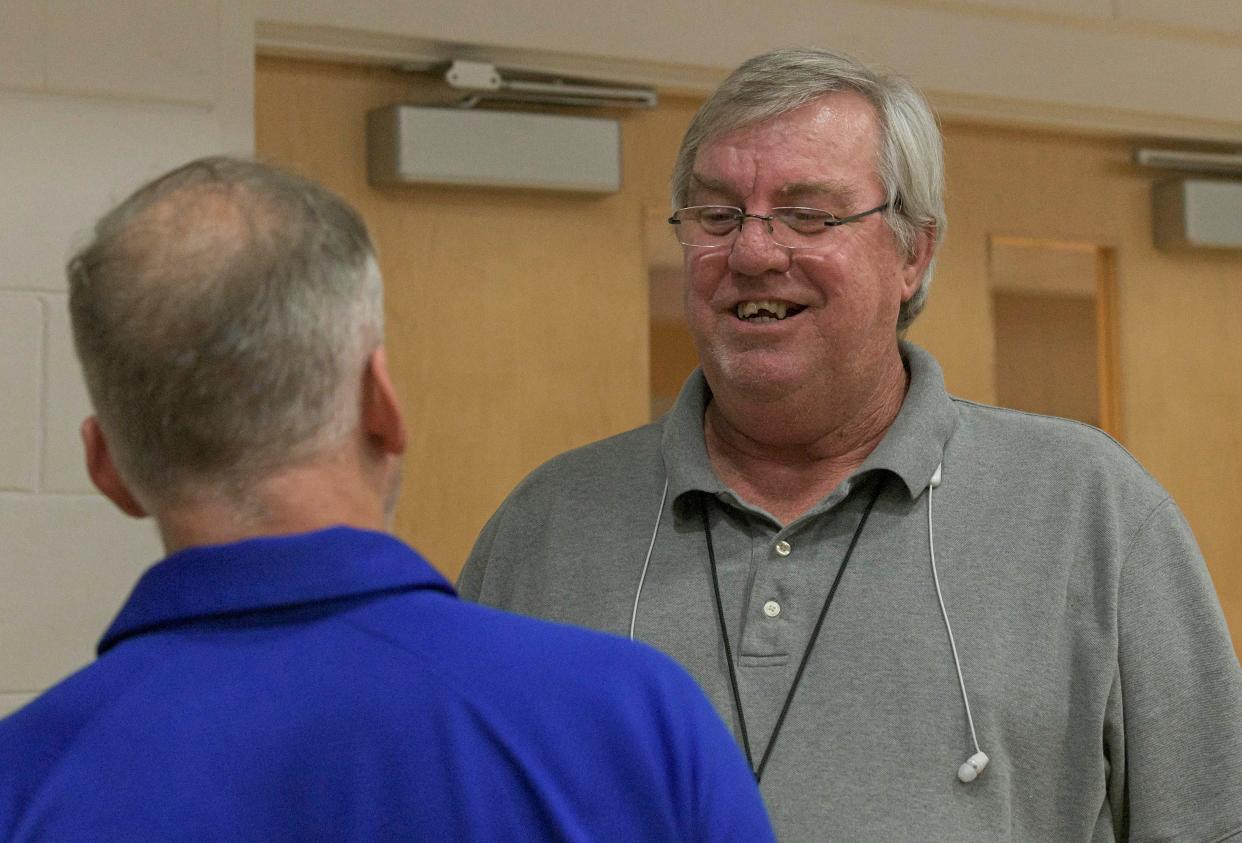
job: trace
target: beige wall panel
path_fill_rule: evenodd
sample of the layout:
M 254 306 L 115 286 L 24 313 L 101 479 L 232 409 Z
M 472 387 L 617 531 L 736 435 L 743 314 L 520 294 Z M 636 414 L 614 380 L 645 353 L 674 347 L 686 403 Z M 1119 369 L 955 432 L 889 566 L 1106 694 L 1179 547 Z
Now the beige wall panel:
M 1002 405 L 1031 412 L 1074 419 L 1100 427 L 1096 355 L 1097 347 L 1095 302 L 1092 298 L 1008 292 L 994 294 L 993 304 L 997 337 L 997 398 Z
M 174 100 L 212 105 L 219 91 L 222 3 L 233 0 L 109 0 L 101 3 L 78 0 L 47 0 L 48 85 L 61 90 L 100 92 Z M 124 52 L 125 61 L 117 61 L 117 52 Z
M 45 75 L 43 38 L 45 26 L 45 3 L 40 0 L 4 0 L 0 5 L 0 86 L 34 88 L 43 85 Z
M 481 526 L 509 490 L 533 467 L 556 453 L 646 422 L 649 413 L 647 287 L 642 238 L 644 204 L 663 199 L 665 177 L 673 157 L 666 140 L 684 129 L 685 111 L 617 113 L 623 124 L 623 192 L 600 198 L 534 192 L 432 187 L 372 188 L 365 182 L 365 111 L 411 97 L 413 82 L 394 71 L 261 59 L 257 69 L 256 134 L 259 153 L 320 179 L 357 206 L 373 228 L 387 285 L 388 351 L 411 433 L 406 485 L 397 518 L 397 530 L 450 576 L 455 576 Z
M 1097 292 L 1098 252 L 1091 244 L 1051 242 L 1014 243 L 1002 240 L 991 244 L 990 265 L 990 283 L 992 290 L 1019 294 L 1094 298 Z

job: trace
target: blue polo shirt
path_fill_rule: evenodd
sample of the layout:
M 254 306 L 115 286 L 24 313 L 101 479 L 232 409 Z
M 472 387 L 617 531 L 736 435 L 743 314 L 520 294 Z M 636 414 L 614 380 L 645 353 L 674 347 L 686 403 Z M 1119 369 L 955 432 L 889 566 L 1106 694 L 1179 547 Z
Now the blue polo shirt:
M 458 600 L 449 584 L 415 552 L 386 534 L 340 527 L 303 535 L 259 539 L 177 552 L 147 571 L 99 645 L 99 659 L 0 723 L 0 840 L 640 840 L 763 841 L 773 837 L 752 776 L 729 734 L 691 678 L 656 651 L 609 636 L 517 617 Z

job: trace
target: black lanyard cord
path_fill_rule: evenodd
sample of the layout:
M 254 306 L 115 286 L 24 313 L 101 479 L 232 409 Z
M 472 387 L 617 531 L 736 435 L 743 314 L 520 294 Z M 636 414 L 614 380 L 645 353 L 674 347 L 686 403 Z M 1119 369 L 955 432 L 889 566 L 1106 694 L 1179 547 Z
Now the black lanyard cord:
M 708 509 L 708 494 L 700 495 L 701 515 L 707 545 L 717 616 L 725 651 L 730 683 L 741 735 L 742 745 L 745 752 L 748 767 L 759 781 L 761 772 L 757 772 L 753 762 L 751 748 L 741 702 L 735 667 L 722 605 Z
M 876 487 L 863 512 L 824 602 L 763 755 L 757 768 L 753 765 L 753 758 L 728 634 L 720 591 L 708 509 L 708 494 L 700 495 L 701 515 L 708 552 L 718 622 L 724 647 L 730 682 L 743 747 L 749 765 L 755 776 L 756 782 L 760 781 L 788 712 L 841 579 L 873 508 L 883 488 L 883 482 L 877 482 Z

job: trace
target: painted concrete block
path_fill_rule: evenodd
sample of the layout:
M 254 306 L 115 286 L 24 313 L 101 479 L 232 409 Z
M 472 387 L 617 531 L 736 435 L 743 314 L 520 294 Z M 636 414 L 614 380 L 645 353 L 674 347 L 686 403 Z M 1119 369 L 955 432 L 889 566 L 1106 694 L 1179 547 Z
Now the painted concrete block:
M 110 0 L 104 4 L 87 0 L 47 0 L 47 78 L 50 89 L 72 92 L 104 93 L 212 105 L 220 93 L 219 79 L 221 3 L 198 0 Z
M 64 290 L 63 267 L 73 243 L 81 241 L 98 216 L 144 181 L 180 163 L 219 150 L 219 128 L 211 111 L 197 107 L 0 93 L 0 185 L 5 185 L 0 201 L 0 289 L 37 289 L 57 291 Z
M 0 87 L 38 88 L 44 84 L 45 28 L 44 3 L 37 0 L 4 0 L 0 5 Z
M 74 351 L 67 308 L 67 295 L 48 295 L 43 298 L 47 307 L 48 329 L 47 336 L 44 427 L 40 490 L 54 492 L 93 492 L 94 488 L 85 470 L 79 428 L 83 419 L 92 412 L 80 367 Z
M 38 296 L 26 293 L 0 291 L 0 489 L 34 490 L 37 482 L 37 456 L 40 438 L 44 344 L 44 307 Z
M 152 522 L 130 520 L 99 495 L 36 495 L 0 492 L 0 598 L 0 691 L 19 693 L 38 692 L 94 659 L 94 647 L 142 572 L 163 555 Z

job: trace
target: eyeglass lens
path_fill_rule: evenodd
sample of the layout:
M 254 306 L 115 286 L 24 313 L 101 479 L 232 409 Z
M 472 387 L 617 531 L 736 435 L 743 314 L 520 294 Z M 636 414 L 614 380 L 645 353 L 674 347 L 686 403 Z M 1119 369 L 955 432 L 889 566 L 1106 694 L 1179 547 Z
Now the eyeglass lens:
M 826 245 L 835 239 L 834 232 L 845 222 L 850 222 L 883 209 L 883 206 L 854 216 L 842 219 L 831 213 L 817 209 L 801 207 L 774 207 L 768 215 L 747 214 L 739 208 L 727 206 L 692 206 L 679 210 L 669 221 L 673 224 L 680 242 L 685 245 L 703 247 L 717 247 L 731 244 L 746 221 L 752 219 L 764 226 L 776 244 L 790 248 L 809 248 Z

